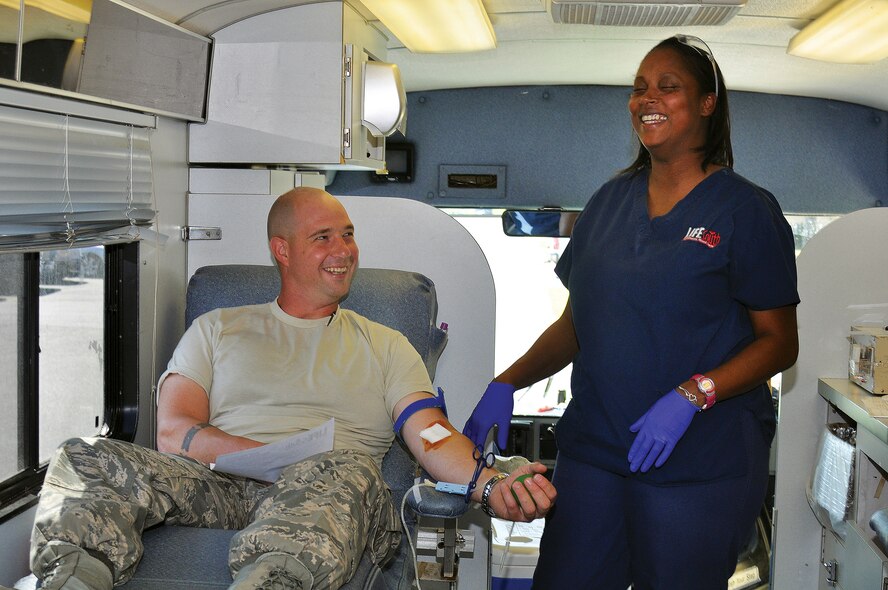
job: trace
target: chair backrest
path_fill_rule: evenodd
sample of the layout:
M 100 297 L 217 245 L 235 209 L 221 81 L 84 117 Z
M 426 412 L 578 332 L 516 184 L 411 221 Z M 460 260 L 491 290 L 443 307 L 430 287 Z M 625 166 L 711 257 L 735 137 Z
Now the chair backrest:
M 355 276 L 349 294 L 341 305 L 377 322 L 397 330 L 405 335 L 423 359 L 433 380 L 437 363 L 446 343 L 446 332 L 436 327 L 438 305 L 433 282 L 421 274 L 402 270 L 359 268 Z M 186 304 L 186 327 L 199 315 L 215 309 L 268 302 L 277 297 L 280 287 L 279 271 L 274 266 L 239 264 L 206 266 L 197 269 L 189 281 Z
M 358 269 L 349 296 L 343 305 L 375 321 L 401 331 L 419 352 L 432 374 L 446 341 L 446 333 L 436 328 L 437 302 L 434 283 L 423 275 L 407 271 L 380 269 Z M 169 525 L 148 530 L 144 537 L 146 553 L 133 578 L 124 586 L 128 589 L 155 590 L 160 589 L 227 588 L 231 581 L 227 563 L 227 550 L 235 531 Z M 273 300 L 279 292 L 279 276 L 275 267 L 258 265 L 220 265 L 203 267 L 195 272 L 188 284 L 186 307 L 186 326 L 201 314 L 216 308 L 262 303 Z M 344 586 L 343 590 L 407 589 L 414 576 L 405 534 L 400 549 L 393 560 L 380 569 L 375 566 L 364 567 Z M 391 489 L 392 506 L 399 511 L 403 496 L 413 483 L 415 464 L 407 451 L 396 441 L 383 459 L 383 477 Z M 32 575 L 16 583 L 16 588 L 35 588 L 39 581 Z M 409 525 L 414 520 L 410 512 L 406 516 Z

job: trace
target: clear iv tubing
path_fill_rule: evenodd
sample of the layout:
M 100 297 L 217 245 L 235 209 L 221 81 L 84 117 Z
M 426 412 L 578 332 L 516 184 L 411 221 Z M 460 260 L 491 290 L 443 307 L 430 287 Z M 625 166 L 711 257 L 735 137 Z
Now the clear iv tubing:
M 503 554 L 501 558 L 500 565 L 500 571 L 504 573 L 504 563 L 509 551 L 510 544 L 516 521 L 512 521 L 506 541 Z
M 416 586 L 416 590 L 421 590 L 418 568 L 417 555 L 416 549 L 412 541 L 411 531 L 407 525 L 405 514 L 405 508 L 408 494 L 412 493 L 422 487 L 430 487 L 434 488 L 434 485 L 429 482 L 420 482 L 411 487 L 404 495 L 401 502 L 400 513 L 401 520 L 403 527 L 404 533 L 407 537 L 408 542 L 414 567 L 414 573 Z

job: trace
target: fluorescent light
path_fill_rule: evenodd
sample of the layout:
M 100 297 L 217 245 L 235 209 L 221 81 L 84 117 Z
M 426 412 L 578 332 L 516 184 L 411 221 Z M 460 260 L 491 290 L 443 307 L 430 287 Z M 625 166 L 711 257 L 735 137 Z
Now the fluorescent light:
M 25 0 L 25 6 L 42 10 L 48 13 L 62 18 L 66 20 L 87 24 L 90 22 L 92 0 Z M 21 4 L 19 0 L 0 0 L 0 6 L 5 6 L 16 10 L 20 9 Z
M 844 0 L 816 19 L 791 39 L 787 52 L 796 56 L 831 62 L 855 64 L 873 63 L 888 57 L 888 0 Z
M 496 47 L 496 40 L 492 25 L 481 0 L 362 0 L 364 5 L 413 53 L 453 53 L 488 50 Z

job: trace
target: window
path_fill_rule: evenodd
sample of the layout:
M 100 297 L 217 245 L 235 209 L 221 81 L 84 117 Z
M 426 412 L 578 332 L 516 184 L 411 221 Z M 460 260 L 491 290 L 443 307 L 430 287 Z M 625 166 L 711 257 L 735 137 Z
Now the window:
M 38 335 L 39 339 L 38 374 L 38 461 L 47 461 L 59 443 L 73 436 L 98 433 L 103 414 L 104 382 L 103 360 L 104 340 L 104 247 L 94 247 L 46 251 L 39 254 L 40 280 L 38 303 Z
M 534 236 L 516 237 L 507 236 L 503 230 L 502 209 L 449 209 L 445 211 L 466 227 L 484 252 L 491 269 L 497 294 L 496 305 L 495 369 L 496 374 L 504 370 L 524 353 L 547 327 L 561 315 L 569 295 L 553 270 L 569 239 L 565 238 Z M 570 365 L 550 379 L 535 384 L 517 394 L 514 410 L 515 415 L 560 415 L 570 398 Z
M 136 331 L 137 301 L 137 243 L 23 253 L 0 253 L 0 344 L 0 402 L 6 410 L 0 414 L 0 483 L 0 513 L 6 514 L 32 499 L 30 492 L 40 485 L 45 466 L 55 448 L 67 438 L 100 434 L 130 439 L 134 433 L 137 392 L 137 360 Z
M 787 214 L 785 216 L 792 229 L 794 235 L 796 256 L 797 256 L 808 240 L 812 238 L 815 234 L 839 217 L 838 215 L 811 215 Z
M 34 501 L 33 493 L 41 485 L 46 463 L 55 447 L 66 438 L 98 434 L 131 440 L 137 419 L 138 355 L 138 241 L 141 227 L 151 226 L 155 217 L 149 128 L 0 105 L 0 330 L 3 354 L 0 363 L 0 424 L 3 434 L 0 451 L 0 516 L 9 516 Z

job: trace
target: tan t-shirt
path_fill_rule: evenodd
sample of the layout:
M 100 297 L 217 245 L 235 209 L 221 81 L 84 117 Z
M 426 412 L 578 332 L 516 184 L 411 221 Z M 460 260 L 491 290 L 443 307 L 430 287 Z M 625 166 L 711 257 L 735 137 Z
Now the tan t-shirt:
M 287 315 L 275 301 L 267 304 L 213 310 L 197 318 L 183 336 L 159 382 L 158 391 L 166 376 L 172 373 L 180 374 L 194 381 L 208 393 L 211 424 L 230 434 L 268 443 L 317 426 L 333 417 L 335 421 L 334 449 L 359 449 L 371 454 L 380 464 L 393 439 L 392 410 L 404 396 L 417 391 L 432 392 L 432 386 L 422 359 L 403 334 L 340 307 L 333 318 L 306 320 Z

